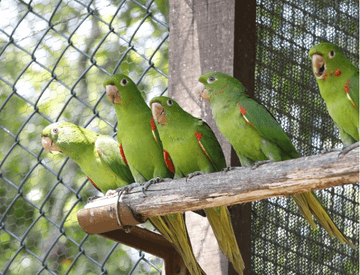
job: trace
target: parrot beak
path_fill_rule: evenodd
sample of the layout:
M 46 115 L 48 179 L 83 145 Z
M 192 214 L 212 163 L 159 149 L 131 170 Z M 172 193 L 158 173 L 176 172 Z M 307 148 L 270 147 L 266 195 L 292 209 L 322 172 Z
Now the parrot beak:
M 208 91 L 203 83 L 199 82 L 195 88 L 195 94 L 200 98 L 198 99 L 202 98 L 207 100 L 211 100 L 210 99 L 208 95 Z
M 321 55 L 317 54 L 313 54 L 312 57 L 312 63 L 314 71 L 316 78 L 321 79 L 325 78 L 326 74 L 326 64 L 325 60 Z
M 120 104 L 121 100 L 121 97 L 119 91 L 115 85 L 113 84 L 109 84 L 107 85 L 106 86 L 106 92 L 109 99 L 113 104 Z
M 153 102 L 152 104 L 151 102 L 151 107 L 153 116 L 157 123 L 164 125 L 166 121 L 166 112 L 162 105 L 158 102 Z
M 42 137 L 42 145 L 47 152 L 52 153 L 52 151 L 57 151 L 61 152 L 61 149 L 55 144 L 51 138 L 46 136 L 42 136 L 41 139 Z

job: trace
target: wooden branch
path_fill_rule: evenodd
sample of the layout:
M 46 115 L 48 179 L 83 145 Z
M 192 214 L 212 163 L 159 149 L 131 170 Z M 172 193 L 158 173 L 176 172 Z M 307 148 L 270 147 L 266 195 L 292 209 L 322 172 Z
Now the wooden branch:
M 196 176 L 191 179 L 168 180 L 151 185 L 146 192 L 147 196 L 142 193 L 141 187 L 136 187 L 127 194 L 122 197 L 120 206 L 127 205 L 135 213 L 145 219 L 150 217 L 201 209 L 223 205 L 230 205 L 255 201 L 272 197 L 283 196 L 331 187 L 346 184 L 354 184 L 359 182 L 359 147 L 358 143 L 347 154 L 339 155 L 341 149 L 329 153 L 279 162 L 264 164 L 255 169 L 238 167 L 228 172 L 220 172 Z M 79 211 L 93 211 L 99 207 L 111 210 L 108 219 L 116 219 L 114 212 L 118 195 L 97 199 L 86 205 L 85 209 Z M 96 223 L 97 218 L 92 214 L 92 221 Z M 119 208 L 120 215 L 122 215 L 122 207 Z M 102 214 L 102 219 L 107 218 Z

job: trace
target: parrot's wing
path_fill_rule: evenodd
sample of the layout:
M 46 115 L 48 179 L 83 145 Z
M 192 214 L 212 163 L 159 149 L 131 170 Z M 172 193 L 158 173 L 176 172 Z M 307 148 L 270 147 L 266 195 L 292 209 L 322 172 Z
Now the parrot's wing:
M 163 154 L 165 163 L 168 169 L 169 169 L 174 175 L 175 171 L 174 165 L 168 152 L 163 149 Z M 162 149 L 162 142 L 160 138 L 160 136 L 157 129 L 153 117 L 151 120 L 151 127 L 153 136 L 155 140 L 160 146 Z
M 162 145 L 162 144 L 159 133 L 158 132 L 157 128 L 155 124 L 155 122 L 153 118 L 152 117 L 150 123 L 151 125 L 152 133 L 155 140 L 160 146 L 162 148 L 163 148 Z
M 269 140 L 274 143 L 285 151 L 289 155 L 293 158 L 297 158 L 299 155 L 291 141 L 277 121 L 265 107 L 254 100 L 250 98 L 239 101 L 238 106 L 239 110 L 246 121 L 253 127 L 265 138 Z
M 345 86 L 345 90 L 347 93 L 347 95 L 353 106 L 358 110 L 359 108 L 359 72 L 356 72 L 347 82 Z
M 207 123 L 200 119 L 197 122 L 195 134 L 199 144 L 202 150 L 216 169 L 218 171 L 226 167 L 226 163 L 224 155 L 221 147 L 215 135 Z
M 129 183 L 134 182 L 134 179 L 129 169 L 128 165 L 126 165 L 120 154 L 120 150 L 118 144 L 115 140 L 110 137 L 105 136 L 101 136 L 96 139 L 95 146 L 100 156 L 104 161 L 111 169 L 112 171 L 125 181 Z

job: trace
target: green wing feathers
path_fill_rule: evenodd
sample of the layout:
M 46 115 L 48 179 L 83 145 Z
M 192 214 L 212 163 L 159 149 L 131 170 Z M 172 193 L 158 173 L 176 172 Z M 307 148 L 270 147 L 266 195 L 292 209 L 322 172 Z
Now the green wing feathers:
M 295 158 L 299 157 L 299 155 L 289 138 L 276 120 L 266 108 L 249 97 L 248 99 L 241 100 L 238 104 L 239 110 L 246 121 L 250 124 L 259 132 L 261 136 L 270 141 L 274 143 L 283 150 L 285 154 L 289 155 L 291 158 Z
M 95 143 L 96 148 L 100 156 L 104 161 L 112 170 L 115 174 L 119 176 L 124 182 L 131 183 L 135 181 L 128 167 L 125 163 L 121 156 L 119 147 L 117 142 L 110 137 L 104 136 L 100 136 L 102 137 L 98 137 Z
M 221 147 L 215 135 L 207 123 L 200 119 L 196 126 L 196 132 L 195 134 L 202 150 L 206 155 L 214 166 L 215 170 L 218 171 L 226 167 L 226 163 L 224 155 Z
M 347 82 L 345 86 L 345 91 L 347 94 L 348 98 L 356 110 L 359 110 L 359 72 L 357 71 Z

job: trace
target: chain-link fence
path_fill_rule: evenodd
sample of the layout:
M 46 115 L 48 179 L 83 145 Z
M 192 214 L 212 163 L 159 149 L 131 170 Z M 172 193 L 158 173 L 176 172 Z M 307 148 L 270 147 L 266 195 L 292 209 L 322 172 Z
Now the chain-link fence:
M 324 149 L 342 146 L 338 131 L 327 112 L 325 104 L 321 97 L 312 69 L 312 64 L 307 52 L 313 45 L 326 41 L 337 44 L 353 64 L 358 66 L 359 54 L 359 12 L 358 1 L 323 1 L 279 0 L 273 1 L 257 0 L 257 37 L 255 83 L 255 97 L 267 107 L 280 123 L 302 156 L 318 154 Z M 356 245 L 356 249 L 343 245 L 337 240 L 330 237 L 324 229 L 312 230 L 300 213 L 291 198 L 274 198 L 253 203 L 252 228 L 252 274 L 359 274 L 359 222 L 359 185 L 346 185 L 341 187 L 327 189 L 316 193 L 335 222 L 350 240 Z
M 167 90 L 168 50 L 168 1 L 79 1 L 41 0 L 36 1 L 0 1 L 0 87 L 1 91 L 0 124 L 1 155 L 0 200 L 0 274 L 159 274 L 162 260 L 98 236 L 85 234 L 77 223 L 76 212 L 81 209 L 89 196 L 95 195 L 97 191 L 89 185 L 85 176 L 74 162 L 59 154 L 50 155 L 42 149 L 39 135 L 44 127 L 54 121 L 66 120 L 104 134 L 115 134 L 116 113 L 106 97 L 102 83 L 105 75 L 120 71 L 130 76 L 138 85 L 145 97 L 159 95 Z
M 118 71 L 127 74 L 136 81 L 147 100 L 166 91 L 168 67 L 168 1 L 119 1 L 63 1 L 59 0 L 19 1 L 1 0 L 0 5 L 0 139 L 1 143 L 0 156 L 0 274 L 159 274 L 162 260 L 94 235 L 90 236 L 84 233 L 77 223 L 76 212 L 83 207 L 87 198 L 97 193 L 74 162 L 59 154 L 48 155 L 41 147 L 40 133 L 50 122 L 66 120 L 104 134 L 114 134 L 116 130 L 116 115 L 104 92 L 102 84 L 105 75 Z M 269 1 L 257 0 L 256 96 L 277 118 L 303 156 L 319 153 L 322 149 L 342 146 L 339 136 L 320 96 L 307 53 L 312 45 L 325 40 L 337 44 L 354 64 L 358 65 L 358 3 L 353 1 Z M 312 230 L 302 217 L 291 199 L 275 198 L 254 203 L 252 219 L 252 274 L 358 274 L 358 185 L 346 185 L 317 192 L 330 215 L 357 247 L 353 249 L 330 238 L 324 230 Z

